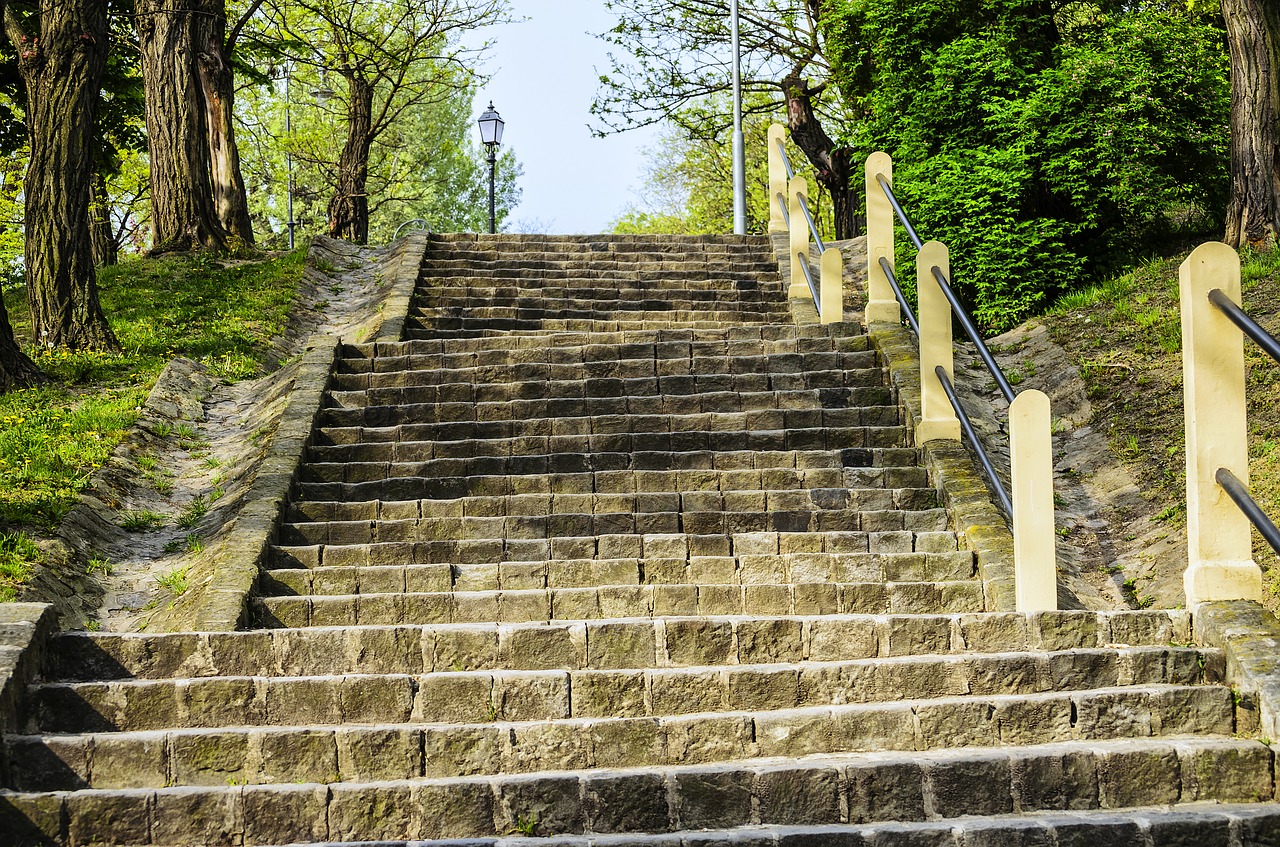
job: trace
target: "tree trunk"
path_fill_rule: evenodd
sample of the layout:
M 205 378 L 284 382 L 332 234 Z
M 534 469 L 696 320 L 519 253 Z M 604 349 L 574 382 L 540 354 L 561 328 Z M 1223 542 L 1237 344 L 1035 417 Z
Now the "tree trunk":
M 220 17 L 208 31 L 209 38 L 199 56 L 198 71 L 205 105 L 213 196 L 218 218 L 231 237 L 244 245 L 253 245 L 254 237 L 234 131 L 234 74 L 225 52 L 226 34 L 225 17 Z
M 89 220 L 94 168 L 94 133 L 96 113 L 109 44 L 105 7 L 99 0 L 41 0 L 39 38 L 30 38 L 7 7 L 5 27 L 19 54 L 19 69 L 26 85 L 30 159 L 24 188 L 25 264 L 34 341 L 37 345 L 78 349 L 114 349 L 119 347 L 99 304 L 93 260 Z
M 1280 231 L 1280 11 L 1272 0 L 1221 0 L 1231 60 L 1232 104 L 1231 109 L 1231 197 L 1226 215 L 1225 241 L 1231 245 L 1273 246 Z
M 367 192 L 368 165 L 371 142 L 373 88 L 359 73 L 348 76 L 349 90 L 348 113 L 348 136 L 339 160 L 337 188 L 328 208 L 328 233 L 330 238 L 345 239 L 361 245 L 367 242 L 369 223 L 369 208 Z
M 795 70 L 781 82 L 787 107 L 789 128 L 792 139 L 816 169 L 816 178 L 831 195 L 836 240 L 857 236 L 856 208 L 856 196 L 852 188 L 851 151 L 847 148 L 838 147 L 825 131 L 814 112 L 812 100 L 817 92 Z
M 90 221 L 92 256 L 95 267 L 114 265 L 118 263 L 118 246 L 115 236 L 115 229 L 110 213 L 111 203 L 105 176 L 98 172 L 94 177 L 94 184 Z
M 198 67 L 200 51 L 212 40 L 211 30 L 223 26 L 222 3 L 215 0 L 137 0 L 137 25 L 143 74 L 151 182 L 153 253 L 201 249 L 226 250 L 228 233 L 220 220 L 214 198 L 210 167 L 208 113 Z
M 24 354 L 15 339 L 2 298 L 0 298 L 0 393 L 37 384 L 44 381 L 44 375 L 29 357 Z

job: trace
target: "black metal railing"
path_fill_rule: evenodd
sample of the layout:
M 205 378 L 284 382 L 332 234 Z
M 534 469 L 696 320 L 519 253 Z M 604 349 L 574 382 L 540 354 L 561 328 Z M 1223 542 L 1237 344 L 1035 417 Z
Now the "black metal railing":
M 804 194 L 798 198 L 802 213 L 808 224 L 812 237 L 820 252 L 824 252 L 826 248 Z M 790 162 L 782 141 L 778 140 L 777 145 L 789 180 L 794 178 L 795 172 Z
M 1280 529 L 1265 513 L 1251 495 L 1246 485 L 1227 468 L 1219 468 L 1215 473 L 1215 480 L 1274 550 L 1280 555 Z M 1220 289 L 1216 288 L 1210 291 L 1208 297 L 1211 303 L 1248 337 L 1280 364 L 1280 342 L 1255 321 Z
M 941 269 L 935 265 L 930 270 L 949 304 L 952 313 L 974 345 L 980 357 L 1005 399 L 1011 404 L 1015 398 L 1012 387 Z M 969 440 L 1005 512 L 1011 517 L 1013 512 L 1011 499 L 975 429 L 945 369 L 939 366 L 935 372 L 966 436 Z M 894 193 L 890 184 L 883 174 L 877 174 L 875 178 L 918 252 L 923 248 L 924 243 Z M 921 332 L 918 320 L 910 306 L 890 262 L 883 255 L 878 261 L 911 328 L 918 338 Z
M 808 285 L 815 307 L 821 316 L 821 302 L 820 289 L 814 278 L 808 257 L 798 253 L 790 259 L 799 263 Z M 801 210 L 820 251 L 825 251 L 825 245 L 820 236 L 804 195 L 798 197 Z M 788 180 L 794 179 L 795 171 L 789 160 L 783 142 L 778 140 L 778 147 Z M 778 192 L 776 199 L 780 207 L 784 221 L 790 231 L 791 217 L 786 196 Z

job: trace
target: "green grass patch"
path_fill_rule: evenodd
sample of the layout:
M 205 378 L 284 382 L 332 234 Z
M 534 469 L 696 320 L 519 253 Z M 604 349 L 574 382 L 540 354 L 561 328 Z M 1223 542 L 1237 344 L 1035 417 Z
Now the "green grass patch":
M 34 567 L 42 560 L 42 552 L 31 539 L 20 533 L 0 534 L 0 602 L 7 602 L 13 600 L 17 591 L 31 577 Z
M 264 260 L 227 266 L 210 256 L 131 259 L 98 272 L 102 306 L 121 344 L 121 353 L 35 351 L 33 356 L 53 381 L 48 385 L 0 396 L 0 533 L 46 533 L 53 530 L 74 504 L 92 473 L 104 463 L 139 414 L 145 398 L 166 364 L 179 355 L 204 363 L 219 378 L 234 382 L 264 373 L 270 340 L 281 335 L 304 268 L 304 250 Z M 23 287 L 4 291 L 5 304 L 18 339 L 32 352 L 29 312 Z M 26 577 L 15 564 L 0 572 L 0 598 L 17 590 Z M 143 466 L 159 491 L 173 488 L 151 461 L 152 467 Z M 187 450 L 205 446 L 192 430 L 178 434 Z M 29 555 L 35 547 L 18 545 L 9 557 Z

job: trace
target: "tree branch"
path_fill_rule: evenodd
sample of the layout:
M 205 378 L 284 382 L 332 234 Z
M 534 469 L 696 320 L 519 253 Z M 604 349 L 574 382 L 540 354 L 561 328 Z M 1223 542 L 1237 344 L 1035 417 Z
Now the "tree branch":
M 263 4 L 266 0 L 253 0 L 253 1 L 236 23 L 227 37 L 224 49 L 225 54 L 229 57 L 234 49 L 236 43 L 243 29 L 248 22 Z

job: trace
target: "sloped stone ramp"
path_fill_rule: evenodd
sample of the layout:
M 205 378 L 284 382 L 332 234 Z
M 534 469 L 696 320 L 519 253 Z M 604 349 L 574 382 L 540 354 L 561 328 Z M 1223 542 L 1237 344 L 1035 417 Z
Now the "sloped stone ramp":
M 704 845 L 1256 845 L 1280 843 L 1273 753 L 1224 679 L 1223 653 L 1196 646 L 1189 615 L 1180 611 L 1068 612 L 1022 615 L 991 609 L 971 553 L 952 530 L 905 426 L 880 358 L 857 324 L 794 325 L 767 241 L 751 238 L 433 236 L 402 341 L 344 347 L 298 483 L 252 601 L 256 630 L 162 635 L 61 634 L 50 644 L 42 678 L 27 693 L 27 725 L 5 736 L 0 843 L 75 845 L 493 844 Z

